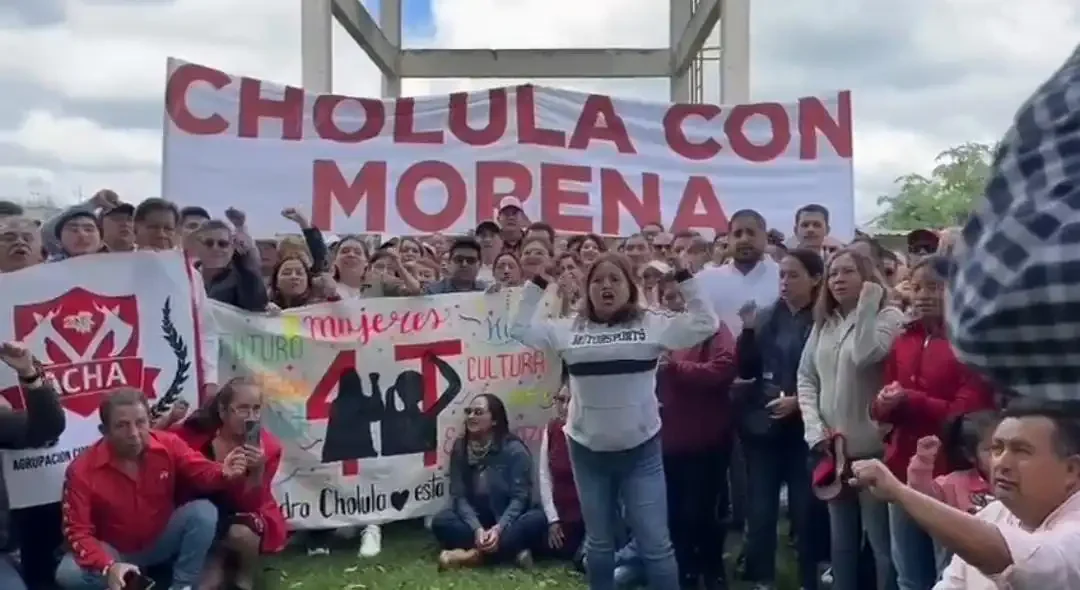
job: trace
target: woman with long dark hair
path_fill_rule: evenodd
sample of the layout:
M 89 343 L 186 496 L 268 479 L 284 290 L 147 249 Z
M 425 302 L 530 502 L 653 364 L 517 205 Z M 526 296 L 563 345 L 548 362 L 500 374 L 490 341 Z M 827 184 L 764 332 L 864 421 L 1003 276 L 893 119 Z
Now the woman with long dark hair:
M 797 546 L 799 580 L 801 589 L 812 590 L 818 586 L 816 541 L 821 535 L 812 528 L 814 506 L 818 501 L 811 494 L 808 462 L 809 450 L 803 436 L 803 425 L 796 396 L 798 368 L 803 348 L 813 327 L 813 305 L 823 282 L 824 264 L 817 252 L 806 249 L 794 249 L 780 259 L 780 298 L 772 305 L 759 311 L 751 305 L 740 310 L 743 329 L 736 342 L 739 377 L 748 382 L 740 386 L 738 425 L 748 472 L 748 526 L 745 552 L 745 579 L 770 588 L 776 581 L 777 528 L 781 487 L 787 486 L 791 521 Z
M 213 460 L 221 460 L 237 447 L 251 447 L 255 459 L 249 468 L 248 484 L 210 498 L 219 509 L 217 550 L 208 557 L 203 576 L 205 587 L 219 587 L 225 580 L 232 584 L 231 588 L 249 590 L 253 589 L 261 555 L 280 552 L 284 547 L 287 535 L 285 519 L 272 493 L 272 483 L 280 464 L 283 452 L 280 441 L 260 425 L 262 402 L 261 390 L 254 381 L 244 378 L 234 378 L 225 384 L 208 404 L 196 411 L 173 431 L 191 446 Z M 225 566 L 230 562 L 236 565 L 230 572 Z
M 945 334 L 944 315 L 945 278 L 937 269 L 946 265 L 946 259 L 931 255 L 917 262 L 911 270 L 912 319 L 895 341 L 885 362 L 884 387 L 871 406 L 871 417 L 893 427 L 886 441 L 885 463 L 902 482 L 906 480 L 909 463 L 916 452 L 918 439 L 941 433 L 950 419 L 967 413 L 994 408 L 993 390 L 974 371 L 959 362 Z M 897 504 L 889 506 L 892 557 L 896 566 L 899 590 L 929 590 L 938 579 L 934 542 Z M 933 469 L 933 476 L 944 475 L 953 469 L 942 453 Z
M 511 336 L 532 349 L 554 351 L 568 367 L 572 396 L 566 432 L 569 439 L 570 455 L 586 530 L 589 587 L 593 590 L 613 590 L 614 584 L 616 525 L 620 505 L 639 549 L 651 589 L 672 590 L 679 588 L 678 569 L 668 531 L 667 496 L 659 435 L 661 424 L 656 389 L 656 374 L 660 356 L 667 351 L 689 348 L 713 335 L 720 326 L 710 304 L 703 299 L 689 271 L 682 269 L 675 276 L 687 301 L 687 313 L 676 315 L 646 311 L 639 303 L 639 291 L 630 261 L 620 253 L 601 256 L 588 270 L 582 308 L 576 317 L 545 320 L 536 316 L 550 278 L 538 274 L 525 287 L 510 329 Z
M 545 514 L 533 504 L 532 457 L 526 444 L 510 431 L 505 404 L 493 394 L 480 394 L 474 398 L 466 409 L 465 430 L 452 449 L 450 457 L 450 489 L 451 505 L 436 514 L 431 523 L 431 530 L 443 550 L 439 556 L 439 568 L 474 567 L 487 563 L 511 561 L 522 567 L 530 567 L 533 559 L 531 549 L 542 546 L 547 530 Z
M 270 302 L 280 310 L 289 309 L 326 301 L 335 301 L 340 299 L 334 282 L 327 273 L 316 274 L 304 258 L 296 255 L 290 255 L 279 259 L 271 274 L 269 292 Z

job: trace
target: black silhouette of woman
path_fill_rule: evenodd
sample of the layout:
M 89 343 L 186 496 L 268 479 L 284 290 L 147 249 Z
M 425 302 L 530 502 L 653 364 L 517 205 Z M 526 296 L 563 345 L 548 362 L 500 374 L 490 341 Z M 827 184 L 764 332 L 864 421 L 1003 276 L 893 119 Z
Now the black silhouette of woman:
M 403 371 L 397 378 L 394 384 L 386 390 L 385 408 L 381 425 L 381 456 L 392 456 L 421 453 L 437 450 L 438 415 L 460 394 L 462 383 L 460 377 L 448 363 L 434 355 L 429 356 L 447 382 L 447 386 L 434 405 L 426 410 L 421 408 L 424 396 L 422 374 L 414 370 Z M 395 396 L 402 401 L 403 409 L 398 411 Z
M 379 456 L 375 448 L 370 425 L 383 419 L 385 411 L 382 399 L 383 394 L 379 385 L 379 375 L 375 373 L 370 374 L 372 394 L 365 396 L 361 379 L 354 369 L 350 369 L 343 372 L 340 378 L 337 396 L 331 403 L 325 437 L 322 449 L 322 463 L 328 463 L 352 459 L 363 459 Z

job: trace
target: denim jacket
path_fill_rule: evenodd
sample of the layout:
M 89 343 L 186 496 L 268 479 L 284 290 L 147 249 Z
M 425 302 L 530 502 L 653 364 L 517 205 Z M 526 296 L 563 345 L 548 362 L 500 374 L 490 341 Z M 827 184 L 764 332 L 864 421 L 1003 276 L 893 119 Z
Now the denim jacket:
M 477 508 L 473 503 L 476 498 L 472 492 L 476 469 L 486 469 L 488 506 L 481 508 L 494 515 L 500 528 L 504 530 L 532 504 L 532 462 L 530 450 L 520 439 L 510 435 L 501 441 L 494 442 L 490 451 L 479 465 L 469 466 L 465 439 L 461 438 L 455 444 L 450 457 L 450 495 L 453 509 L 463 521 L 475 530 L 483 529 Z

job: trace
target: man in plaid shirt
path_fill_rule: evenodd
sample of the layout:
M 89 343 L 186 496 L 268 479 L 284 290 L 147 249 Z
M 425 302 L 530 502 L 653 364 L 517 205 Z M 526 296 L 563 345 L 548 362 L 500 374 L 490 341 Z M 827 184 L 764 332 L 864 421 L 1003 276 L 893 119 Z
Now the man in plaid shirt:
M 999 389 L 1019 396 L 1053 400 L 1080 400 L 1080 47 L 1066 62 L 1021 108 L 997 152 L 984 200 L 962 230 L 961 247 L 957 249 L 947 305 L 949 336 L 960 359 L 988 376 Z

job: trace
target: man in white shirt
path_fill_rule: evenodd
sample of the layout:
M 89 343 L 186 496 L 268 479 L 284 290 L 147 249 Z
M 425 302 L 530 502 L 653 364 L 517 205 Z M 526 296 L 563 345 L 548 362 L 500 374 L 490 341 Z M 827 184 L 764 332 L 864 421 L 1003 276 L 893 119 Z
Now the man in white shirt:
M 974 517 L 902 484 L 879 460 L 854 462 L 852 484 L 867 487 L 877 496 L 900 505 L 933 539 L 955 554 L 934 590 L 998 590 L 1003 588 L 1043 590 L 1080 588 L 1080 454 L 1080 409 L 1075 402 L 1048 402 L 1022 398 L 1008 408 L 992 437 L 990 465 L 992 489 L 996 499 Z
M 707 298 L 713 303 L 716 314 L 734 334 L 738 334 L 743 327 L 737 311 L 752 300 L 759 308 L 773 304 L 779 298 L 779 265 L 765 254 L 767 243 L 767 226 L 763 217 L 754 210 L 744 209 L 734 213 L 729 221 L 728 243 L 732 258 L 731 262 L 722 266 L 706 268 L 697 274 L 698 282 Z

